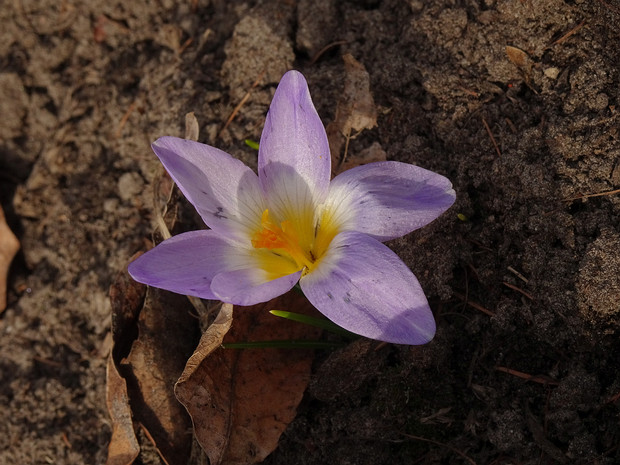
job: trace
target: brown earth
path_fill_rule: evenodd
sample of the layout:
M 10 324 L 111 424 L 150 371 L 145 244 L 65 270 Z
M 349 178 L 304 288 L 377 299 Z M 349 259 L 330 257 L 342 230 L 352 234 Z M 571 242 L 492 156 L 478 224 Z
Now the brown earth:
M 434 341 L 424 347 L 380 346 L 358 342 L 333 353 L 318 352 L 313 380 L 296 417 L 267 464 L 620 464 L 620 194 L 620 152 L 618 125 L 620 3 L 616 0 L 381 0 L 149 1 L 25 0 L 5 3 L 0 10 L 0 193 L 8 221 L 23 245 L 10 273 L 7 309 L 0 317 L 0 464 L 104 464 L 111 430 L 105 406 L 105 361 L 109 348 L 110 306 L 107 295 L 111 281 L 150 236 L 153 217 L 151 184 L 160 167 L 148 144 L 161 135 L 183 135 L 184 115 L 193 110 L 200 124 L 200 140 L 221 148 L 254 165 L 257 153 L 243 142 L 258 139 L 275 85 L 285 70 L 296 67 L 306 75 L 317 109 L 326 124 L 333 120 L 344 77 L 343 54 L 349 53 L 366 67 L 379 113 L 378 126 L 350 141 L 351 156 L 378 142 L 389 158 L 414 163 L 450 177 L 458 194 L 455 206 L 432 225 L 389 244 L 418 275 L 437 317 L 438 332 Z M 222 132 L 227 117 L 250 89 L 251 95 L 232 123 Z M 136 463 L 160 463 L 156 455 L 145 451 Z

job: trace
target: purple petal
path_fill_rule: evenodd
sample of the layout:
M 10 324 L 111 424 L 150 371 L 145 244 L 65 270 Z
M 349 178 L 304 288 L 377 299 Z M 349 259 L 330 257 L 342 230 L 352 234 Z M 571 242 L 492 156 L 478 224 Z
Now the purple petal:
M 373 339 L 402 344 L 424 344 L 433 338 L 435 331 L 435 322 L 425 296 L 416 278 L 406 265 L 389 248 L 378 241 L 364 234 L 352 231 L 339 234 L 332 241 L 326 254 L 316 269 L 300 279 L 300 285 L 305 295 L 316 308 L 335 323 L 350 331 Z
M 129 264 L 128 270 L 130 275 L 137 281 L 151 286 L 164 289 L 181 294 L 192 295 L 207 299 L 218 299 L 211 290 L 211 282 L 216 275 L 235 266 L 239 260 L 239 249 L 232 246 L 215 232 L 210 230 L 200 230 L 181 234 L 164 241 Z
M 210 146 L 192 141 L 171 137 L 161 137 L 152 146 L 154 151 L 188 200 L 193 204 L 207 226 L 231 238 L 247 241 L 247 237 L 260 227 L 261 215 L 265 207 L 263 198 L 257 177 L 251 169 L 225 152 Z
M 341 225 L 340 230 L 353 230 L 365 233 L 382 241 L 400 237 L 431 222 L 449 208 L 455 202 L 455 193 L 449 180 L 445 177 L 428 170 L 410 164 L 390 161 L 373 163 L 351 169 L 342 173 L 333 179 L 325 208 L 333 211 L 333 218 L 337 218 Z
M 270 280 L 265 272 L 256 268 L 247 268 L 244 269 L 226 272 L 218 274 L 214 279 L 212 284 L 212 288 L 218 299 L 228 303 L 244 306 L 252 305 L 270 300 L 289 291 L 297 282 L 302 271 L 275 279 Z
M 307 191 L 311 193 L 317 204 L 321 204 L 327 194 L 331 175 L 331 157 L 326 132 L 314 106 L 304 77 L 298 71 L 289 71 L 283 76 L 272 100 L 260 141 L 259 148 L 258 169 L 261 186 L 268 197 L 274 185 L 284 186 L 283 191 L 278 192 L 277 196 L 285 196 L 289 193 L 296 195 L 281 178 L 296 173 L 303 183 L 293 183 L 293 187 L 305 183 Z

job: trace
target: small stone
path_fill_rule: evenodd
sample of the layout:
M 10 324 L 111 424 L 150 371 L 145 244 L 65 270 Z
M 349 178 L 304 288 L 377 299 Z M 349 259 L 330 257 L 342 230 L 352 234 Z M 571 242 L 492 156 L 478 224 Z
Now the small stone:
M 104 200 L 103 205 L 103 210 L 107 213 L 111 213 L 115 212 L 118 208 L 119 202 L 117 198 L 109 198 Z
M 560 72 L 560 69 L 556 67 L 549 67 L 551 68 L 546 68 L 544 71 L 544 75 L 549 78 L 556 80 Z
M 132 199 L 142 191 L 144 183 L 140 175 L 136 172 L 127 172 L 120 176 L 118 183 L 118 189 L 119 197 L 124 201 L 129 201 Z

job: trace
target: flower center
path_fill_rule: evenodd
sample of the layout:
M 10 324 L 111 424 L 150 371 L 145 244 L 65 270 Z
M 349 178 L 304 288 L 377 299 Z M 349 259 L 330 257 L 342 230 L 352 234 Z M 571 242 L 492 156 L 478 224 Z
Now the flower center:
M 310 271 L 314 266 L 316 259 L 309 247 L 302 247 L 300 241 L 300 236 L 289 220 L 282 221 L 279 226 L 271 220 L 268 208 L 262 213 L 261 223 L 262 229 L 256 232 L 253 236 L 251 242 L 254 248 L 270 250 L 277 255 L 282 255 L 289 256 L 296 264 L 299 269 L 306 267 Z

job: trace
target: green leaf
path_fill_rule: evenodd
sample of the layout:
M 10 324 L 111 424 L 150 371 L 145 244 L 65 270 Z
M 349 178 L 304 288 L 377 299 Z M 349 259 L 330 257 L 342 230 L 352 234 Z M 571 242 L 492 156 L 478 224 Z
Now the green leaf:
M 256 142 L 249 139 L 245 139 L 245 144 L 254 149 L 257 150 L 259 149 L 259 143 Z
M 353 339 L 358 338 L 359 336 L 345 329 L 326 319 L 313 317 L 302 314 L 285 311 L 275 310 L 271 310 L 270 313 L 276 316 L 323 329 Z

